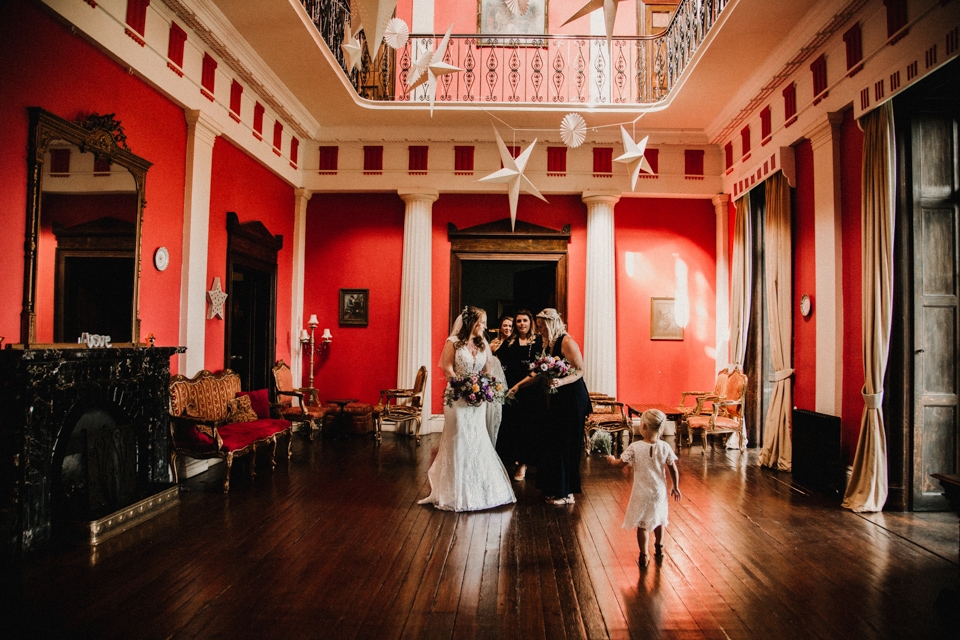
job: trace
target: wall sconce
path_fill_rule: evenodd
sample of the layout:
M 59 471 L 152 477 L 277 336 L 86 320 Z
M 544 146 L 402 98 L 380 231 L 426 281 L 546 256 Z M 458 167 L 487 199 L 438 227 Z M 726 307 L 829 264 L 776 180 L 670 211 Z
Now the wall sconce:
M 326 344 L 332 342 L 332 336 L 329 328 L 325 328 L 322 334 L 321 338 L 323 343 Z

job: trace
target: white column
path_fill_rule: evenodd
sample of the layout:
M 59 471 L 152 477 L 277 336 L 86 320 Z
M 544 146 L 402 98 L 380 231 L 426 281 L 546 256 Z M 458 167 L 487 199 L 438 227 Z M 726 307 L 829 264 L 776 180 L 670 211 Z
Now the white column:
M 843 116 L 833 112 L 821 120 L 813 131 L 808 132 L 813 154 L 814 178 L 816 276 L 815 280 L 816 366 L 816 411 L 832 415 L 840 415 L 841 405 L 843 316 L 842 311 L 842 276 L 840 154 L 840 124 Z
M 187 136 L 185 167 L 185 193 L 182 274 L 181 279 L 180 330 L 180 344 L 187 347 L 187 351 L 179 356 L 178 365 L 179 373 L 191 376 L 204 368 L 206 308 L 206 290 L 211 283 L 207 281 L 207 256 L 209 224 L 213 145 L 220 132 L 218 125 L 205 114 L 197 110 L 189 110 L 185 112 L 187 124 Z
M 619 193 L 589 192 L 583 194 L 582 200 L 587 206 L 587 239 L 584 337 L 583 342 L 584 378 L 589 391 L 603 393 L 616 397 L 617 392 L 616 289 L 614 206 L 620 199 Z
M 432 357 L 432 298 L 431 294 L 432 278 L 432 205 L 439 197 L 438 192 L 426 190 L 399 190 L 399 195 L 406 204 L 404 226 L 402 264 L 397 388 L 412 388 L 419 368 L 425 365 L 428 371 L 428 381 L 423 398 L 423 428 L 425 433 L 432 412 L 431 405 L 430 382 L 438 372 Z
M 715 305 L 716 341 L 716 371 L 718 372 L 729 364 L 729 342 L 730 336 L 729 303 L 729 272 L 728 257 L 729 235 L 728 217 L 729 205 L 729 195 L 722 193 L 714 196 L 711 200 L 715 208 L 716 240 L 716 301 Z
M 293 259 L 291 325 L 290 329 L 291 349 L 291 360 L 290 365 L 292 377 L 295 386 L 302 386 L 302 364 L 301 345 L 299 341 L 299 336 L 301 329 L 305 328 L 304 320 L 305 248 L 305 240 L 307 209 L 308 202 L 312 195 L 311 191 L 303 189 L 295 189 L 295 214 L 293 238 Z

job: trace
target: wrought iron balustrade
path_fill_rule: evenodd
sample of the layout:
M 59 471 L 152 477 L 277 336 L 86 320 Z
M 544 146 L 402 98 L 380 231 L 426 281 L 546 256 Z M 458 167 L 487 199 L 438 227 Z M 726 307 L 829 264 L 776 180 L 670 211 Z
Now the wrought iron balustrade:
M 437 82 L 435 103 L 442 104 L 509 105 L 563 104 L 620 107 L 657 104 L 666 98 L 729 0 L 683 0 L 679 5 L 668 28 L 660 34 L 649 36 L 614 37 L 608 48 L 605 36 L 455 34 L 450 37 L 444 61 L 461 68 L 463 72 L 441 76 Z M 421 103 L 430 102 L 426 83 L 410 91 L 408 81 L 418 59 L 435 49 L 442 37 L 434 34 L 413 34 L 402 48 L 394 51 L 384 44 L 374 62 L 364 51 L 362 70 L 347 73 L 341 47 L 344 35 L 344 22 L 349 19 L 349 11 L 340 0 L 300 0 L 360 96 L 376 100 Z

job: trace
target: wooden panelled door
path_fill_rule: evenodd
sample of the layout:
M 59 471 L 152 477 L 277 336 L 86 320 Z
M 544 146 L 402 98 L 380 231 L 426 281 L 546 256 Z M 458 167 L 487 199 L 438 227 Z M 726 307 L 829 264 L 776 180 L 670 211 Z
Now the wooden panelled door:
M 930 475 L 934 473 L 957 473 L 960 468 L 960 421 L 958 401 L 960 389 L 960 284 L 958 277 L 960 250 L 960 203 L 958 161 L 958 116 L 955 110 L 938 108 L 934 111 L 920 110 L 911 118 L 913 270 L 913 337 L 914 359 L 913 394 L 913 457 L 912 502 L 914 510 L 943 509 L 947 506 L 941 494 L 943 489 Z

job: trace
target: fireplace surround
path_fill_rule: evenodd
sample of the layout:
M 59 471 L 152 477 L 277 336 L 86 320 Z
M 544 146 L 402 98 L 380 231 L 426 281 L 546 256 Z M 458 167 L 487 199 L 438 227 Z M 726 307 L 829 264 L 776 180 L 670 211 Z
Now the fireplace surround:
M 10 348 L 0 351 L 0 534 L 4 550 L 15 555 L 44 548 L 55 538 L 66 537 L 77 525 L 119 512 L 122 520 L 125 512 L 157 495 L 170 496 L 168 424 L 170 357 L 184 349 L 180 347 L 134 347 L 108 348 Z

